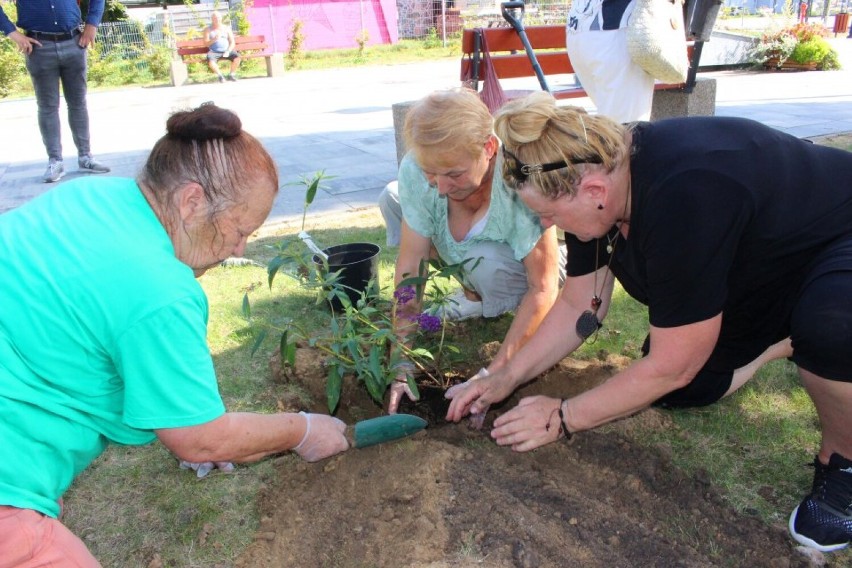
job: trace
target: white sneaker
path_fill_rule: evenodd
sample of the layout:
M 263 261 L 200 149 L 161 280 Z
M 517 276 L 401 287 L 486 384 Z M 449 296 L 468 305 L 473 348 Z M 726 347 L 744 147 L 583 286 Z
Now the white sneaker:
M 51 159 L 43 176 L 44 183 L 51 183 L 59 181 L 64 176 L 65 172 L 63 162 L 60 160 Z
M 445 298 L 445 303 L 431 306 L 427 311 L 429 313 L 451 321 L 461 321 L 483 316 L 483 307 L 481 301 L 472 301 L 465 296 L 463 290 L 458 290 Z
M 90 155 L 85 155 L 78 158 L 78 163 L 79 171 L 87 173 L 106 173 L 110 172 L 110 168 L 97 161 Z

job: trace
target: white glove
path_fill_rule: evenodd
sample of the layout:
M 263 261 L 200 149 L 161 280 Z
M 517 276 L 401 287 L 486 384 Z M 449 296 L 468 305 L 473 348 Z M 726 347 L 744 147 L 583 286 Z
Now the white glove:
M 179 466 L 182 469 L 191 469 L 195 471 L 198 478 L 203 478 L 214 469 L 217 468 L 228 474 L 234 470 L 234 465 L 230 462 L 188 462 L 181 459 Z
M 460 391 L 467 387 L 470 382 L 487 377 L 489 373 L 486 368 L 481 368 L 476 374 L 466 381 L 453 386 L 446 391 L 444 398 L 451 399 Z M 482 428 L 488 410 L 487 406 L 481 413 L 475 414 L 471 413 L 468 419 L 469 426 L 474 429 L 479 430 Z
M 346 450 L 350 447 L 344 435 L 346 424 L 341 420 L 328 415 L 299 412 L 306 420 L 306 428 L 304 436 L 300 442 L 293 450 L 307 462 L 316 462 Z

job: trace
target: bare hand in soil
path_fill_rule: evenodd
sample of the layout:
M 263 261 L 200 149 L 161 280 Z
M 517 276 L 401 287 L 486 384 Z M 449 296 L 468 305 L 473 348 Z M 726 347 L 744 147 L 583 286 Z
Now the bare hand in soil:
M 182 469 L 191 469 L 195 471 L 198 478 L 203 478 L 214 469 L 219 469 L 226 473 L 231 473 L 234 469 L 232 462 L 189 462 L 181 460 L 179 466 Z
M 491 435 L 500 446 L 510 445 L 513 450 L 522 452 L 531 450 L 557 440 L 561 436 L 560 421 L 558 410 L 562 400 L 539 395 L 521 399 L 516 407 L 496 419 Z
M 399 373 L 390 387 L 390 394 L 388 406 L 388 414 L 396 414 L 398 409 L 399 404 L 402 399 L 403 393 L 410 401 L 416 401 L 420 398 L 414 395 L 407 383 L 408 373 L 404 372 Z
M 293 450 L 306 461 L 315 462 L 332 456 L 349 448 L 349 444 L 344 434 L 347 425 L 341 420 L 324 414 L 314 414 L 299 412 L 307 420 L 305 433 L 301 441 Z
M 468 414 L 483 417 L 492 403 L 499 402 L 510 396 L 513 390 L 512 382 L 500 371 L 483 376 L 479 373 L 464 383 L 454 386 L 445 393 L 445 397 L 451 400 L 446 419 L 453 422 L 458 422 Z

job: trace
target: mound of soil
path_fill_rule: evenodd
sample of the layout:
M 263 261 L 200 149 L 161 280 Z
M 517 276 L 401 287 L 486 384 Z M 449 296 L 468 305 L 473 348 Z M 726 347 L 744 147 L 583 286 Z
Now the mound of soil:
M 577 435 L 573 443 L 558 442 L 524 454 L 496 446 L 488 436 L 489 426 L 502 408 L 492 408 L 482 432 L 434 419 L 427 430 L 407 439 L 348 452 L 316 464 L 307 464 L 292 455 L 278 458 L 279 479 L 260 497 L 262 521 L 255 541 L 236 563 L 243 567 L 319 566 L 436 567 L 452 566 L 545 567 L 702 567 L 713 566 L 786 567 L 809 566 L 809 561 L 797 552 L 784 527 L 767 527 L 756 518 L 742 515 L 728 508 L 707 479 L 689 479 L 673 466 L 665 452 L 639 448 L 629 442 L 629 430 L 635 427 L 671 428 L 665 414 L 650 409 L 604 430 Z M 624 361 L 580 362 L 568 359 L 514 396 L 502 409 L 513 407 L 519 397 L 534 394 L 569 395 L 568 384 L 578 392 L 607 379 Z M 302 353 L 303 365 L 284 378 L 278 369 L 277 379 L 298 382 L 323 411 L 322 369 L 308 370 L 311 355 Z M 380 410 L 354 384 L 344 388 L 345 421 L 377 415 Z

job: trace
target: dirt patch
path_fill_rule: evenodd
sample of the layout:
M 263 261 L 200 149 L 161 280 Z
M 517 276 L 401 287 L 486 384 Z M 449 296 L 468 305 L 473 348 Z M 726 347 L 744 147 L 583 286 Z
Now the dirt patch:
M 706 476 L 690 479 L 673 466 L 666 451 L 643 449 L 630 442 L 631 428 L 673 428 L 665 414 L 651 409 L 599 432 L 581 433 L 571 445 L 560 441 L 526 454 L 495 446 L 486 433 L 437 420 L 426 430 L 406 440 L 351 451 L 317 464 L 307 464 L 291 456 L 278 458 L 279 479 L 261 495 L 261 526 L 255 541 L 236 563 L 241 567 L 320 566 L 434 567 L 457 566 L 557 567 L 740 566 L 794 567 L 811 565 L 796 550 L 784 527 L 768 527 L 756 518 L 742 515 L 727 507 Z M 626 361 L 618 358 L 583 363 L 569 358 L 514 396 L 502 408 L 511 408 L 519 397 L 534 394 L 571 395 L 566 386 L 580 392 L 609 378 Z M 376 414 L 377 408 L 353 384 L 343 390 L 349 415 Z M 294 375 L 277 380 L 299 382 L 312 397 L 321 394 L 322 374 L 311 370 L 307 363 Z M 502 409 L 491 408 L 486 427 Z

